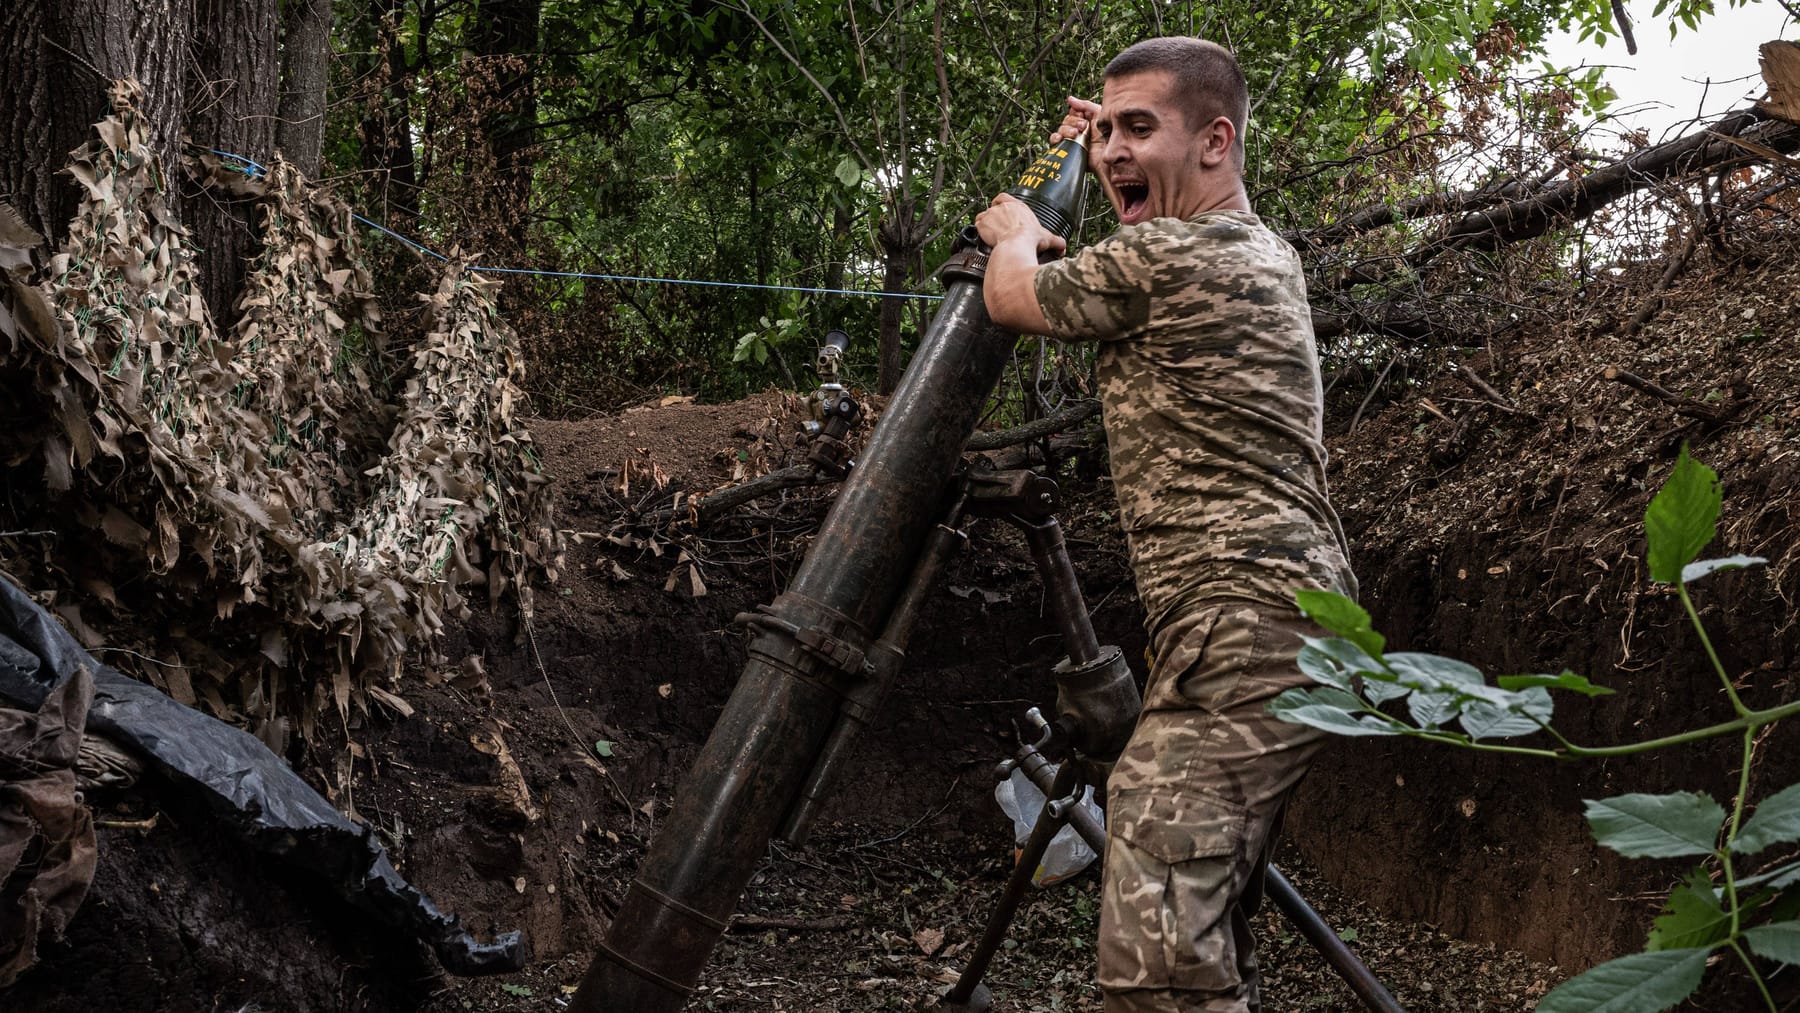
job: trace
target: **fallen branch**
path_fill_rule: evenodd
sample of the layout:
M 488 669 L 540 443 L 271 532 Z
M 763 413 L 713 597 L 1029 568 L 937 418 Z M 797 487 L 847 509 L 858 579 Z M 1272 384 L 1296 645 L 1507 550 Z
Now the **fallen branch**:
M 837 480 L 830 476 L 818 473 L 811 465 L 803 464 L 779 469 L 697 498 L 694 509 L 698 527 L 704 528 L 728 513 L 756 499 L 791 488 L 816 485 Z M 988 451 L 1017 445 L 1061 432 L 1097 414 L 1100 410 L 1099 401 L 1080 400 L 1041 419 L 1002 431 L 975 434 L 964 448 L 969 451 Z M 658 527 L 677 518 L 673 505 L 650 512 L 643 520 Z
M 1644 302 L 1627 322 L 1621 334 L 1626 337 L 1632 337 L 1664 304 L 1663 295 L 1673 282 L 1685 269 L 1697 247 L 1700 234 L 1698 230 L 1690 230 L 1678 252 L 1674 256 Z
M 1397 271 L 1385 269 L 1379 261 L 1336 266 L 1309 279 L 1314 291 L 1343 290 L 1366 284 L 1401 286 L 1399 282 L 1448 252 L 1491 250 L 1509 243 L 1529 239 L 1580 220 L 1620 198 L 1665 180 L 1716 171 L 1749 158 L 1774 161 L 1800 149 L 1800 126 L 1777 120 L 1757 108 L 1730 112 L 1709 127 L 1659 145 L 1647 147 L 1575 179 L 1557 180 L 1519 192 L 1513 187 L 1484 188 L 1452 194 L 1422 196 L 1387 208 L 1370 208 L 1320 229 L 1286 235 L 1297 248 L 1308 249 L 1339 242 L 1352 234 L 1405 220 L 1475 208 L 1448 225 L 1439 235 L 1399 257 L 1381 258 L 1404 265 Z M 1404 317 L 1384 333 L 1407 338 Z M 1495 203 L 1496 194 L 1512 198 Z
M 968 451 L 983 451 L 999 449 L 1058 433 L 1099 413 L 1101 404 L 1096 400 L 1081 400 L 1062 408 L 1043 418 L 1012 428 L 995 432 L 974 434 L 964 447 Z
M 1642 378 L 1618 367 L 1608 366 L 1603 373 L 1605 378 L 1625 385 L 1669 405 L 1679 414 L 1708 422 L 1717 422 L 1721 420 L 1721 413 L 1713 407 L 1697 400 L 1673 393 L 1651 381 Z
M 1459 364 L 1451 364 L 1450 372 L 1457 376 L 1496 407 L 1515 415 L 1522 413 L 1514 401 L 1501 393 L 1470 368 Z
M 704 526 L 724 514 L 757 498 L 790 488 L 817 484 L 828 479 L 821 475 L 810 464 L 792 466 L 767 473 L 734 486 L 719 490 L 700 498 L 695 509 L 700 526 Z M 667 520 L 672 511 L 662 510 L 651 516 Z
M 845 914 L 815 919 L 801 919 L 746 915 L 738 915 L 730 921 L 729 932 L 750 932 L 777 929 L 793 931 L 842 931 L 855 927 L 856 921 Z
M 1709 128 L 1637 152 L 1575 180 L 1563 180 L 1530 197 L 1462 218 L 1439 237 L 1406 256 L 1407 263 L 1417 268 L 1451 250 L 1491 250 L 1505 244 L 1535 237 L 1587 216 L 1615 200 L 1657 182 L 1679 176 L 1711 171 L 1744 157 L 1741 148 L 1727 140 L 1757 130 L 1754 142 L 1774 152 L 1786 153 L 1800 149 L 1800 128 L 1773 120 L 1757 109 L 1732 111 Z

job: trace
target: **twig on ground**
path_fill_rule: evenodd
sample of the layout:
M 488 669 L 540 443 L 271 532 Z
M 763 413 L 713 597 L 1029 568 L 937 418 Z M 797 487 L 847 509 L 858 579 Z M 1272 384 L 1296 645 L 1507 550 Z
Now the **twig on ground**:
M 732 919 L 728 931 L 744 931 L 749 932 L 776 929 L 795 931 L 841 931 L 854 928 L 856 923 L 851 917 L 842 915 L 811 919 L 803 919 L 748 915 L 738 915 Z
M 1644 302 L 1627 322 L 1621 334 L 1626 337 L 1632 337 L 1663 305 L 1663 295 L 1674 280 L 1682 273 L 1698 246 L 1699 230 L 1690 230 L 1681 247 L 1657 282 Z
M 1721 420 L 1721 413 L 1713 407 L 1697 400 L 1676 394 L 1631 372 L 1609 365 L 1602 371 L 1605 378 L 1625 385 L 1669 405 L 1679 414 L 1708 422 L 1717 422 Z

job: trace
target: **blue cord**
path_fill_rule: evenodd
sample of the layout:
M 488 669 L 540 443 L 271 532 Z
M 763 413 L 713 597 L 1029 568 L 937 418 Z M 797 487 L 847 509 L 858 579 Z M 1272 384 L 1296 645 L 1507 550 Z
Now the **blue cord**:
M 487 266 L 475 266 L 467 269 L 480 272 L 630 282 L 684 285 L 793 292 L 808 294 L 833 294 L 942 301 L 943 296 L 919 293 L 893 292 L 793 286 L 647 276 L 634 276 Z M 352 218 L 433 258 L 445 262 L 448 258 L 410 238 L 352 211 Z M 228 152 L 207 147 L 207 152 L 242 163 L 244 174 L 255 178 L 265 176 L 268 169 L 253 160 Z

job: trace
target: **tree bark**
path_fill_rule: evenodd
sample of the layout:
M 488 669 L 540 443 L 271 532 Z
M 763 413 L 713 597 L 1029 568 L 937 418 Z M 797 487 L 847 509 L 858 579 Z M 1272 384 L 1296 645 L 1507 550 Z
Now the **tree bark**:
M 538 104 L 534 63 L 538 59 L 541 0 L 481 0 L 471 30 L 471 48 L 485 64 L 491 111 L 483 116 L 481 127 L 494 167 L 496 190 L 482 230 L 490 235 L 475 238 L 476 245 L 492 255 L 517 256 L 526 250 L 530 225 L 530 201 L 536 158 Z
M 279 92 L 276 74 L 280 20 L 276 0 L 193 0 L 192 58 L 185 70 L 186 107 L 185 134 L 200 147 L 225 151 L 261 162 L 275 152 Z M 257 248 L 257 227 L 249 201 L 228 199 L 217 191 L 183 187 L 182 220 L 194 234 L 201 286 L 216 323 L 227 328 L 235 317 L 234 299 L 242 286 L 248 260 Z
M 356 78 L 368 91 L 359 96 L 365 112 L 360 129 L 361 167 L 370 174 L 371 190 L 381 199 L 383 220 L 405 230 L 415 226 L 419 211 L 419 177 L 412 143 L 408 85 L 412 75 L 397 31 L 404 17 L 403 0 L 369 0 L 366 10 L 367 41 L 356 48 L 366 55 L 358 61 Z
M 884 271 L 882 304 L 880 308 L 878 339 L 878 369 L 877 392 L 883 395 L 890 394 L 897 388 L 905 366 L 900 330 L 905 300 L 901 295 L 908 292 L 912 265 L 918 258 L 926 230 L 915 216 L 915 205 L 911 200 L 895 199 L 878 228 L 878 238 L 883 254 Z
M 17 0 L 0 4 L 0 49 L 11 56 L 0 67 L 0 201 L 11 203 L 27 223 L 55 244 L 63 239 L 80 197 L 74 183 L 59 174 L 69 152 L 89 139 L 91 125 L 107 113 L 106 88 L 116 78 L 135 77 L 145 88 L 145 109 L 153 150 L 171 165 L 181 138 L 183 64 L 189 51 L 193 9 L 188 0 Z
M 281 42 L 282 62 L 281 85 L 275 147 L 310 180 L 320 173 L 327 89 L 331 5 L 330 0 L 288 0 L 283 17 Z

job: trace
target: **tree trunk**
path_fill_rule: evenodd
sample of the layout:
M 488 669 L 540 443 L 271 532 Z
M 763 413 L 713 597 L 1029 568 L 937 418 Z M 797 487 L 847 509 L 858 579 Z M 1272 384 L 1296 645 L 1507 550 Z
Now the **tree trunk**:
M 905 365 L 900 331 L 905 299 L 899 294 L 910 292 L 911 266 L 918 260 L 925 235 L 924 225 L 915 216 L 916 205 L 910 200 L 896 200 L 890 206 L 877 231 L 883 257 L 883 293 L 894 293 L 883 296 L 879 322 L 878 354 L 879 362 L 877 392 L 885 396 L 897 388 Z
M 320 171 L 327 91 L 331 0 L 288 0 L 283 18 L 281 45 L 282 57 L 281 86 L 275 148 L 308 179 L 317 177 Z
M 402 0 L 370 0 L 366 9 L 367 44 L 356 48 L 366 55 L 358 61 L 356 79 L 366 91 L 359 97 L 365 113 L 360 128 L 362 168 L 369 173 L 371 192 L 380 200 L 383 220 L 401 229 L 411 229 L 417 222 L 419 207 L 419 181 L 412 143 L 408 84 L 411 77 L 398 31 L 405 15 Z
M 192 58 L 186 69 L 186 135 L 200 147 L 224 151 L 260 162 L 270 158 L 275 149 L 279 92 L 273 68 L 277 65 L 279 18 L 276 0 L 194 0 Z M 194 235 L 202 288 L 216 323 L 225 328 L 235 319 L 234 299 L 242 285 L 247 259 L 255 253 L 257 224 L 248 201 L 230 200 L 217 191 L 183 187 L 182 219 Z
M 0 65 L 0 199 L 12 204 L 29 224 L 56 244 L 64 237 L 80 197 L 72 181 L 59 175 L 69 152 L 89 139 L 91 125 L 106 113 L 106 89 L 112 80 L 134 76 L 146 89 L 143 113 L 151 128 L 151 147 L 171 165 L 181 136 L 183 66 L 189 52 L 193 11 L 187 0 L 15 0 L 0 4 L 0 49 L 11 57 Z
M 481 128 L 493 162 L 496 190 L 481 231 L 490 233 L 474 241 L 487 252 L 504 257 L 518 256 L 526 250 L 531 221 L 530 200 L 535 165 L 537 134 L 537 106 L 535 62 L 538 58 L 541 0 L 481 0 L 471 30 L 471 48 L 483 62 L 492 111 L 483 117 Z

